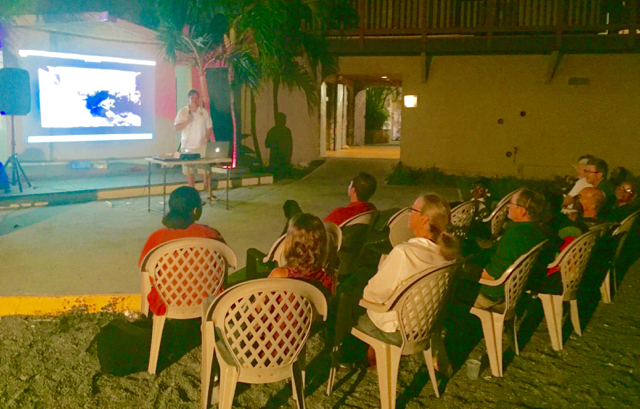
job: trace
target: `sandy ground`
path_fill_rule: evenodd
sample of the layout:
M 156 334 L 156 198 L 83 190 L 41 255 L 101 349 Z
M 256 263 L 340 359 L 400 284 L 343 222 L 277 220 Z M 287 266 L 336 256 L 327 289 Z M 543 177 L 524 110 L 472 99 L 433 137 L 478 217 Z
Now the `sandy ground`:
M 640 363 L 638 350 L 640 330 L 640 265 L 636 264 L 628 273 L 612 305 L 600 304 L 586 326 L 582 338 L 573 333 L 568 337 L 564 351 L 555 352 L 551 349 L 545 322 L 539 323 L 530 337 L 521 331 L 521 356 L 515 356 L 510 350 L 506 352 L 507 365 L 504 378 L 493 378 L 485 361 L 479 380 L 468 380 L 464 366 L 457 371 L 449 382 L 441 386 L 443 393 L 441 399 L 435 398 L 424 363 L 420 355 L 402 358 L 397 398 L 398 408 L 635 408 L 640 407 Z M 102 374 L 95 349 L 88 346 L 101 327 L 114 318 L 116 314 L 71 314 L 58 317 L 3 317 L 0 323 L 0 408 L 198 408 L 200 396 L 200 347 L 196 347 L 154 376 L 141 372 L 122 377 Z M 321 352 L 323 343 L 319 335 L 310 340 L 307 402 L 308 408 L 371 408 L 380 407 L 375 368 L 339 371 L 336 389 L 331 397 L 325 396 L 328 357 Z M 237 408 L 295 408 L 289 385 L 285 381 L 269 385 L 239 385 L 234 403 Z M 472 354 L 484 354 L 484 341 L 479 341 Z M 565 325 L 565 336 L 571 332 Z
M 397 398 L 398 408 L 600 408 L 640 407 L 640 316 L 640 263 L 629 270 L 612 305 L 600 304 L 593 315 L 583 321 L 584 333 L 580 338 L 565 325 L 566 345 L 562 352 L 551 350 L 548 333 L 537 300 L 526 322 L 534 325 L 521 330 L 521 355 L 517 357 L 507 350 L 505 378 L 491 378 L 486 358 L 480 378 L 474 381 L 467 379 L 465 366 L 460 367 L 448 383 L 441 385 L 442 398 L 435 397 L 421 356 L 405 357 L 401 363 Z M 120 377 L 101 373 L 95 347 L 89 345 L 101 328 L 119 315 L 113 314 L 84 314 L 80 312 L 57 317 L 2 317 L 0 324 L 0 408 L 198 408 L 200 400 L 200 346 L 176 357 L 155 376 L 142 372 Z M 160 226 L 160 215 L 148 214 L 140 199 L 129 206 L 121 200 L 112 209 L 101 203 L 23 210 L 0 215 L 0 295 L 44 294 L 114 293 L 139 291 L 136 264 L 142 244 L 150 232 Z M 244 251 L 248 246 L 267 249 L 282 227 L 281 204 L 287 197 L 298 199 L 305 210 L 323 214 L 344 202 L 348 180 L 360 168 L 370 169 L 380 179 L 394 164 L 382 161 L 349 161 L 312 173 L 305 180 L 265 187 L 234 191 L 233 211 L 207 207 L 202 221 L 220 229 L 244 263 Z M 333 396 L 325 395 L 328 360 L 320 336 L 311 339 L 308 353 L 307 402 L 308 408 L 379 408 L 376 369 L 340 370 Z M 282 382 L 270 385 L 239 385 L 233 407 L 244 408 L 295 408 L 289 385 Z M 373 201 L 382 209 L 407 205 L 423 188 L 382 186 Z M 479 339 L 471 355 L 484 355 L 484 342 Z M 448 200 L 456 200 L 455 192 L 443 191 Z

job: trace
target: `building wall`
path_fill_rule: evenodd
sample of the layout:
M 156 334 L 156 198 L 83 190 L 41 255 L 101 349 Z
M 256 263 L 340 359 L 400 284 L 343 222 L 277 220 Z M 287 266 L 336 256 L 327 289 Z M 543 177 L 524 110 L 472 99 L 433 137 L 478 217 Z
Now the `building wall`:
M 153 32 L 126 22 L 109 23 L 97 33 L 92 33 L 92 26 L 87 26 L 86 36 L 54 34 L 22 27 L 18 27 L 8 32 L 5 51 L 17 56 L 17 50 L 27 49 L 150 60 L 156 60 L 155 79 L 155 112 L 154 135 L 152 140 L 127 141 L 73 142 L 43 143 L 27 144 L 22 135 L 22 122 L 30 120 L 37 120 L 33 114 L 23 117 L 16 117 L 16 150 L 23 160 L 67 161 L 72 160 L 89 160 L 115 158 L 120 159 L 145 157 L 176 151 L 176 141 L 173 123 L 176 113 L 176 84 L 173 66 L 164 61 L 158 47 L 151 43 L 154 39 Z M 100 40 L 95 38 L 113 38 L 126 37 L 126 31 L 118 31 L 121 24 L 128 30 L 140 30 L 148 39 L 133 38 L 136 42 L 129 43 L 110 40 Z M 13 58 L 14 63 L 20 68 L 20 58 Z M 8 143 L 5 136 L 0 142 L 4 146 Z M 9 65 L 5 54 L 5 66 Z
M 448 172 L 491 175 L 519 175 L 525 177 L 544 177 L 572 172 L 571 164 L 581 155 L 588 153 L 605 158 L 611 166 L 623 166 L 639 172 L 640 166 L 636 159 L 640 156 L 640 101 L 637 97 L 640 86 L 640 56 L 631 54 L 615 55 L 564 55 L 551 82 L 545 83 L 551 59 L 548 55 L 482 56 L 437 56 L 432 59 L 427 82 L 423 81 L 421 57 L 340 57 L 341 74 L 401 75 L 404 95 L 418 95 L 418 108 L 402 108 L 402 123 L 401 162 L 411 167 L 424 168 L 436 166 Z M 587 85 L 569 85 L 570 78 L 587 78 Z M 513 151 L 517 146 L 517 154 L 508 158 L 505 153 Z
M 278 95 L 279 110 L 287 115 L 287 126 L 291 129 L 293 140 L 293 146 L 292 163 L 304 165 L 319 158 L 320 152 L 319 134 L 320 130 L 319 117 L 319 108 L 309 114 L 305 95 L 297 91 L 291 92 L 286 89 L 280 88 Z M 269 129 L 275 125 L 273 110 L 273 101 L 272 86 L 264 83 L 256 97 L 256 131 L 264 164 L 268 165 L 269 152 L 264 143 Z M 250 135 L 251 117 L 249 91 L 245 89 L 242 94 L 242 133 Z M 250 136 L 244 143 L 253 150 L 253 143 Z

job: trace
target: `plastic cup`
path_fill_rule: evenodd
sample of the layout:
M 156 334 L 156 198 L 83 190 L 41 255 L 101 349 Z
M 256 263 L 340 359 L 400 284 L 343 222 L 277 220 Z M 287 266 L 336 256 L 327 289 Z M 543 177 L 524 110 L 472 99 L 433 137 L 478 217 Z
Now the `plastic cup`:
M 466 361 L 467 373 L 467 377 L 471 380 L 477 380 L 479 376 L 481 367 L 481 363 L 479 360 L 473 359 L 469 359 Z

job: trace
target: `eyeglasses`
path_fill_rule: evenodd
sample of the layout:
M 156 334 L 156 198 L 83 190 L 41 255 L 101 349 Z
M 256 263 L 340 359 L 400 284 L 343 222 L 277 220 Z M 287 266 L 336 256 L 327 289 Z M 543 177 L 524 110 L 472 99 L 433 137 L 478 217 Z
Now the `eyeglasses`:
M 634 194 L 634 191 L 631 189 L 626 189 L 620 186 L 616 189 L 616 190 L 627 193 L 632 194 Z
M 600 171 L 594 170 L 596 171 L 588 170 L 583 170 L 584 173 L 592 173 L 590 174 L 603 173 Z
M 411 212 L 411 211 L 421 213 L 421 210 L 416 210 L 418 209 L 413 208 L 413 206 L 410 206 L 406 208 Z

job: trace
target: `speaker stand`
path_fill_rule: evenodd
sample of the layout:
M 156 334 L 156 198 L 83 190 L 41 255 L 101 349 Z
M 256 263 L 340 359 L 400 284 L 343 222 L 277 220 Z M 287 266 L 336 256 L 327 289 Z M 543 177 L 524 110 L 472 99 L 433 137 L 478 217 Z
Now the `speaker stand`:
M 12 174 L 11 179 L 12 180 L 11 184 L 15 186 L 17 182 L 20 192 L 23 193 L 22 185 L 20 179 L 20 173 L 30 188 L 31 186 L 30 182 L 23 169 L 15 152 L 15 131 L 14 126 L 15 116 L 11 114 L 11 156 L 6 160 L 5 167 L 11 164 L 12 169 L 11 174 Z

